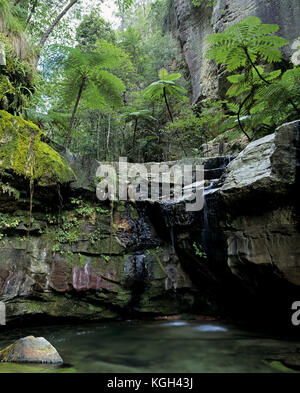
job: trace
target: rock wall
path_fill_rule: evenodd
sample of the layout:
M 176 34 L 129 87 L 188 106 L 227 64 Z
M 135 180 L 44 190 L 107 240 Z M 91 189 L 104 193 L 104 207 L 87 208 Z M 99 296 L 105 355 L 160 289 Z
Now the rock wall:
M 133 203 L 99 204 L 92 189 L 92 174 L 83 177 L 87 161 L 68 153 L 68 161 L 79 176 L 77 181 L 59 190 L 60 198 L 54 199 L 55 191 L 36 189 L 33 222 L 27 235 L 28 214 L 26 198 L 16 200 L 12 193 L 2 192 L 0 214 L 0 301 L 6 302 L 8 321 L 54 318 L 90 320 L 142 317 L 182 314 L 204 314 L 265 322 L 277 320 L 290 326 L 290 305 L 300 297 L 300 205 L 298 196 L 300 173 L 300 120 L 278 127 L 276 133 L 251 143 L 236 157 L 220 157 L 195 161 L 204 165 L 206 182 L 204 208 L 197 212 L 186 212 L 184 201 L 157 203 L 150 200 Z M 97 163 L 89 162 L 88 168 L 95 167 Z M 180 162 L 191 164 L 191 160 Z
M 89 202 L 83 206 L 63 211 L 61 215 L 63 222 L 59 224 L 59 216 L 34 213 L 34 226 L 29 238 L 24 229 L 27 223 L 26 212 L 14 212 L 14 222 L 11 227 L 1 228 L 2 238 L 0 245 L 0 299 L 6 302 L 8 323 L 22 316 L 25 321 L 29 317 L 32 322 L 36 318 L 74 318 L 90 320 L 128 318 L 138 315 L 153 315 L 176 314 L 189 311 L 194 301 L 192 284 L 180 264 L 178 257 L 170 245 L 158 238 L 150 222 L 144 215 L 143 211 L 128 205 L 117 205 L 112 218 L 110 208 L 101 208 Z
M 279 34 L 288 40 L 292 44 L 300 35 L 299 25 L 300 13 L 300 4 L 298 0 L 217 0 L 214 8 L 208 8 L 203 4 L 199 7 L 194 7 L 191 0 L 172 0 L 171 2 L 169 18 L 167 26 L 172 29 L 180 44 L 191 76 L 193 91 L 193 101 L 196 102 L 201 98 L 210 97 L 220 97 L 224 92 L 224 87 L 226 84 L 226 80 L 221 70 L 216 67 L 213 62 L 205 59 L 205 53 L 208 47 L 205 39 L 210 34 L 223 31 L 228 26 L 240 21 L 249 16 L 257 16 L 265 23 L 277 23 L 280 27 Z M 285 54 L 287 59 L 291 54 L 291 47 L 285 47 Z
M 290 325 L 290 310 L 292 303 L 300 297 L 300 206 L 299 202 L 300 134 L 300 120 L 280 126 L 274 134 L 253 142 L 230 163 L 218 189 L 212 195 L 207 195 L 208 213 L 210 229 L 220 234 L 224 241 L 223 245 L 226 264 L 233 275 L 237 277 L 242 285 L 249 295 L 250 307 L 255 318 L 261 312 L 263 320 L 274 321 L 277 317 L 280 323 Z M 213 253 L 211 257 L 213 261 L 220 261 L 220 256 Z M 212 246 L 213 238 L 207 247 Z
M 282 278 L 295 285 L 300 286 L 300 263 L 299 202 L 298 198 L 300 154 L 300 120 L 280 126 L 275 133 L 252 143 L 228 166 L 228 172 L 220 192 L 221 197 L 231 216 L 230 228 L 226 232 L 228 248 L 228 264 L 233 273 L 241 277 L 246 277 L 247 265 L 258 266 L 268 266 Z M 236 207 L 233 215 L 232 206 Z

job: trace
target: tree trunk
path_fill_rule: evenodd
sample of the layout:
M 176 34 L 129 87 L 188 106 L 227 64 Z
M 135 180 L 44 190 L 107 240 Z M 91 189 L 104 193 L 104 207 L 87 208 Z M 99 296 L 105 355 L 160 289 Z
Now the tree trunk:
M 111 113 L 109 113 L 108 120 L 108 125 L 107 140 L 107 157 L 109 157 L 109 144 L 110 140 L 111 126 Z
M 97 132 L 97 160 L 100 160 L 100 130 L 101 118 L 101 114 L 100 112 L 98 117 Z
M 84 87 L 86 83 L 86 79 L 85 75 L 82 79 L 82 81 L 78 94 L 71 118 L 67 136 L 65 146 L 68 149 L 71 141 L 71 135 L 72 129 L 77 111 L 81 97 Z
M 138 123 L 138 119 L 136 119 L 135 122 L 134 134 L 133 139 L 133 146 L 132 146 L 134 150 L 136 143 L 136 136 Z
M 39 47 L 42 48 L 52 32 L 53 31 L 55 27 L 65 15 L 78 1 L 79 0 L 71 0 L 70 2 L 56 18 L 50 26 L 45 32 L 42 37 L 39 43 Z
M 166 106 L 172 123 L 174 123 L 173 117 L 171 112 L 167 98 L 166 89 L 167 88 L 163 87 L 163 93 Z M 185 155 L 186 157 L 187 155 L 187 153 L 184 147 L 182 142 L 181 142 L 178 134 L 177 131 L 175 131 L 176 135 L 179 140 L 179 142 L 183 151 Z
M 163 93 L 165 102 L 170 118 L 172 123 L 174 122 L 173 118 L 169 105 L 167 98 L 166 89 L 167 88 L 163 87 Z
M 35 12 L 38 2 L 38 0 L 35 0 L 30 11 L 30 13 L 27 18 L 26 23 L 29 24 L 29 21 L 30 23 L 32 17 Z
M 238 122 L 241 129 L 244 134 L 247 138 L 250 143 L 252 140 L 245 130 L 242 124 L 240 116 L 241 116 L 241 112 L 243 107 L 250 98 L 252 96 L 253 92 L 252 90 L 249 95 L 244 99 L 240 105 L 238 113 Z

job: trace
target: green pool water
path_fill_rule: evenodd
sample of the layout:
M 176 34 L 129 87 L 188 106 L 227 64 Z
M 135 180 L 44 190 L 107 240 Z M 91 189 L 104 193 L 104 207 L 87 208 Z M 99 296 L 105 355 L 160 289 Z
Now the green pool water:
M 140 373 L 155 372 L 163 373 L 240 372 L 262 372 L 271 373 L 284 371 L 289 372 L 294 372 L 286 369 L 277 361 L 272 363 L 268 361 L 295 349 L 300 345 L 296 341 L 279 339 L 265 335 L 244 331 L 236 327 L 214 322 L 129 322 L 102 323 L 87 325 L 71 325 L 16 329 L 0 333 L 0 349 L 4 348 L 19 338 L 31 335 L 44 337 L 54 345 L 64 360 L 64 367 L 41 365 L 0 364 L 0 372 L 50 372 L 125 373 Z

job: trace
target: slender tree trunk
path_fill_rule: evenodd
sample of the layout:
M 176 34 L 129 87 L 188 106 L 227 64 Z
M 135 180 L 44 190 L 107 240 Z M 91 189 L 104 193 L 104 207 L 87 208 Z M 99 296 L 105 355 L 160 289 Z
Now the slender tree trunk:
M 109 158 L 109 144 L 110 140 L 111 128 L 111 113 L 109 113 L 108 122 L 108 126 L 107 141 L 107 155 Z
M 98 117 L 97 132 L 97 160 L 100 160 L 100 130 L 101 118 L 101 114 L 100 112 Z
M 272 83 L 268 81 L 267 81 L 259 71 L 255 64 L 253 62 L 250 55 L 249 54 L 248 49 L 246 48 L 244 48 L 245 53 L 251 65 L 255 70 L 260 79 L 264 81 L 264 82 L 269 85 Z
M 134 131 L 133 142 L 133 146 L 132 146 L 134 150 L 136 143 L 136 136 L 138 123 L 138 119 L 135 119 L 135 126 Z
M 166 92 L 166 88 L 164 86 L 163 89 L 163 93 L 165 102 L 170 118 L 172 123 L 174 122 L 173 118 L 169 105 Z
M 35 0 L 31 8 L 30 13 L 27 18 L 26 23 L 29 24 L 29 21 L 30 23 L 32 17 L 35 12 L 38 2 L 38 0 Z
M 82 81 L 78 94 L 71 118 L 67 136 L 66 140 L 65 147 L 69 148 L 69 147 L 71 140 L 71 135 L 72 129 L 77 111 L 81 97 L 82 93 L 86 83 L 86 79 L 85 75 L 82 79 Z
M 42 37 L 39 43 L 39 47 L 42 48 L 52 32 L 56 26 L 60 21 L 66 14 L 78 1 L 79 0 L 71 0 L 70 2 L 56 18 L 50 26 L 45 32 Z
M 167 97 L 166 89 L 164 86 L 163 91 L 163 93 L 166 106 L 172 123 L 174 123 L 174 121 L 170 108 Z M 184 147 L 182 141 L 181 143 L 180 138 L 177 131 L 175 131 L 176 135 L 178 138 L 180 142 L 179 142 L 182 148 L 185 155 L 186 157 L 187 155 L 187 153 Z

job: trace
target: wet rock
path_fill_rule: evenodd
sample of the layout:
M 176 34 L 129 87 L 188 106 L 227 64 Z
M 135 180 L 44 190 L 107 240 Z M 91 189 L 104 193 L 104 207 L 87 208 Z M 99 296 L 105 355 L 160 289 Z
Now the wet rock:
M 102 211 L 78 218 L 74 226 L 71 222 L 63 231 L 56 221 L 49 226 L 46 233 L 41 233 L 22 239 L 12 230 L 0 245 L 0 299 L 6 302 L 8 323 L 16 322 L 21 316 L 25 324 L 27 320 L 49 318 L 74 318 L 84 320 L 114 319 L 126 314 L 128 317 L 134 301 L 134 314 L 141 312 L 158 315 L 183 311 L 189 303 L 189 299 L 174 298 L 170 299 L 169 293 L 175 288 L 182 288 L 183 295 L 188 294 L 192 286 L 186 274 L 182 272 L 179 260 L 170 246 L 159 238 L 143 206 L 128 205 L 116 204 L 112 218 Z M 74 219 L 75 212 L 65 214 L 65 220 Z M 58 234 L 65 237 L 73 236 L 71 242 L 58 238 Z M 170 265 L 179 272 L 175 278 Z
M 60 364 L 64 363 L 62 359 L 55 348 L 44 338 L 36 338 L 32 336 L 28 336 L 19 340 L 7 348 L 0 352 L 0 362 L 25 363 L 39 363 Z
M 249 200 L 253 199 L 256 201 L 258 196 L 264 195 L 265 197 L 289 193 L 290 189 L 296 182 L 297 170 L 299 163 L 300 133 L 300 120 L 289 123 L 286 123 L 277 129 L 275 134 L 272 134 L 253 142 L 248 145 L 228 167 L 225 182 L 221 190 L 222 196 L 228 203 L 232 205 L 243 200 Z
M 237 275 L 250 283 L 253 278 L 249 271 L 253 265 L 265 268 L 269 266 L 270 270 L 295 285 L 300 285 L 300 270 L 298 264 L 300 257 L 300 235 L 298 226 L 297 201 L 294 197 L 295 187 L 298 180 L 300 137 L 300 121 L 294 121 L 278 128 L 275 133 L 252 143 L 228 166 L 226 178 L 220 194 L 226 205 L 226 210 L 231 213 L 231 220 L 226 232 L 227 243 L 228 263 L 231 270 Z

